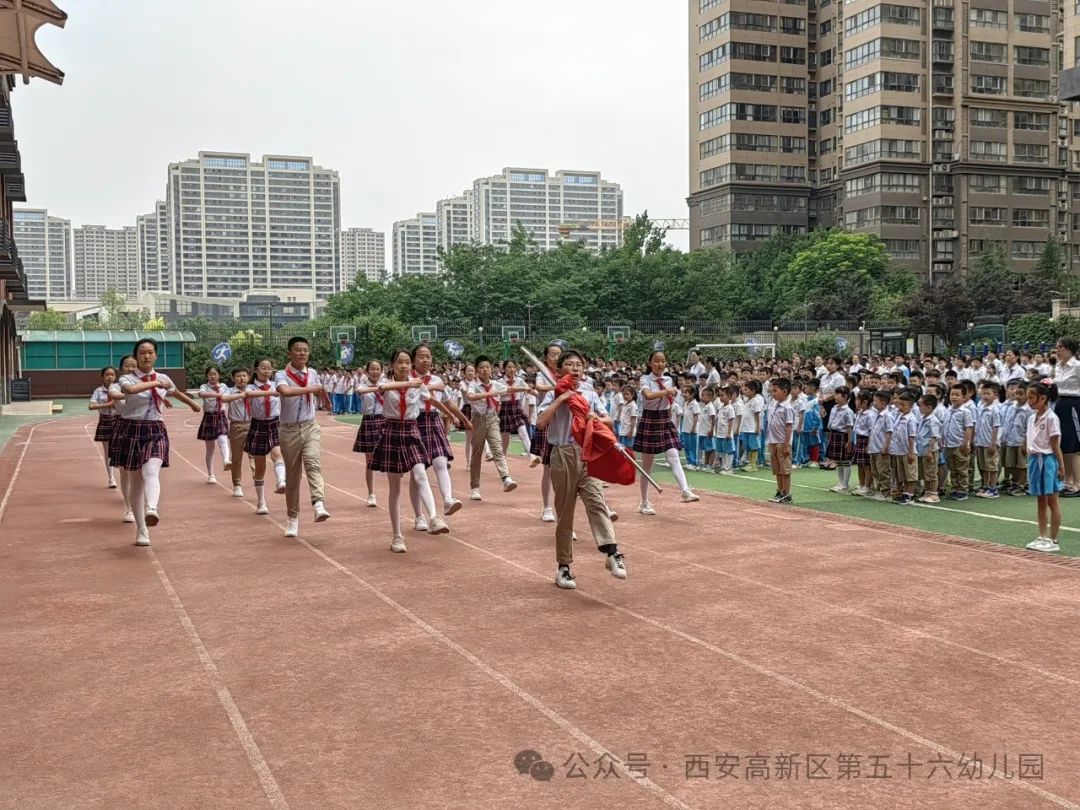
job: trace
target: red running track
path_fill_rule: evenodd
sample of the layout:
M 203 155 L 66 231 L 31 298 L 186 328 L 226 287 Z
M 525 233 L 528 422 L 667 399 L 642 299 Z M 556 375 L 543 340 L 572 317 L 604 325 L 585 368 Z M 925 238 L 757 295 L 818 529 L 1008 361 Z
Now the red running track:
M 363 460 L 350 450 L 355 428 L 324 421 L 324 466 L 332 520 L 316 526 L 304 510 L 300 541 L 283 538 L 284 499 L 273 494 L 269 519 L 223 486 L 207 486 L 193 416 L 173 413 L 173 465 L 163 472 L 162 519 L 149 550 L 134 547 L 134 526 L 120 524 L 121 497 L 105 489 L 89 420 L 73 419 L 22 428 L 0 456 L 0 688 L 0 808 L 452 808 L 740 807 L 1011 808 L 1080 806 L 1080 633 L 1080 570 L 1022 552 L 1003 554 L 914 532 L 709 494 L 695 505 L 678 504 L 674 489 L 656 498 L 657 518 L 636 514 L 637 489 L 608 489 L 630 575 L 624 582 L 608 576 L 579 515 L 575 593 L 555 589 L 552 527 L 539 521 L 539 471 L 511 462 L 521 488 L 503 496 L 492 468 L 484 471 L 485 497 L 449 519 L 453 533 L 435 538 L 407 530 L 408 554 L 391 554 L 384 479 L 378 475 L 379 509 L 364 506 Z M 549 762 L 520 775 L 514 757 L 531 749 Z M 458 462 L 453 483 L 467 496 L 467 478 Z

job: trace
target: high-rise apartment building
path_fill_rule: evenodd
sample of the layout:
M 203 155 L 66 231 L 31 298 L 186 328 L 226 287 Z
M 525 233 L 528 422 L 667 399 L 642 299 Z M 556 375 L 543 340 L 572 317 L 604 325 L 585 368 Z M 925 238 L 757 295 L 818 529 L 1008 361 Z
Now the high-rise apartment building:
M 97 225 L 85 225 L 73 229 L 74 279 L 74 297 L 81 301 L 98 301 L 110 287 L 126 298 L 134 300 L 139 294 L 139 265 L 137 232 L 135 226 L 127 226 L 121 229 L 112 229 Z
M 15 209 L 13 213 L 13 233 L 26 274 L 28 297 L 33 300 L 52 302 L 70 300 L 73 296 L 74 289 L 72 255 L 72 233 L 70 220 L 49 216 L 46 209 Z
M 1069 125 L 1056 97 L 1064 13 L 1059 2 L 979 0 L 963 5 L 947 1 L 882 3 L 870 0 L 765 3 L 760 0 L 690 0 L 690 218 L 692 248 L 720 245 L 744 252 L 774 233 L 834 225 L 879 235 L 896 263 L 922 275 L 938 277 L 963 270 L 989 242 L 1003 243 L 1018 270 L 1029 268 L 1048 237 L 1069 238 L 1070 180 L 1080 198 L 1080 180 L 1067 153 Z
M 169 271 L 173 280 L 172 292 L 184 296 L 240 298 L 253 291 L 311 290 L 319 301 L 324 300 L 340 288 L 338 233 L 340 229 L 340 193 L 338 173 L 315 165 L 310 157 L 266 155 L 261 163 L 252 162 L 248 154 L 201 151 L 197 159 L 170 164 L 166 204 L 170 245 Z
M 439 247 L 446 251 L 458 244 L 466 244 L 471 240 L 472 216 L 473 207 L 471 200 L 472 194 L 471 190 L 465 192 L 460 196 L 447 198 L 439 201 L 436 205 L 437 229 L 437 242 Z
M 412 219 L 398 221 L 393 224 L 392 237 L 392 272 L 395 277 L 407 275 L 430 275 L 438 273 L 437 254 L 437 216 L 433 213 L 420 213 Z
M 172 289 L 169 271 L 169 243 L 168 214 L 166 202 L 160 200 L 156 202 L 154 212 L 137 216 L 137 229 L 141 290 L 147 292 L 167 292 Z
M 339 254 L 341 258 L 341 289 L 348 289 L 358 277 L 373 282 L 379 282 L 384 280 L 386 273 L 385 246 L 385 233 L 368 228 L 351 228 L 341 231 Z
M 599 172 L 573 171 L 558 171 L 552 174 L 542 169 L 506 168 L 501 175 L 478 179 L 473 183 L 471 226 L 472 240 L 485 244 L 504 244 L 510 241 L 513 228 L 519 224 L 529 233 L 540 250 L 556 249 L 564 240 L 559 225 L 574 224 L 572 239 L 583 242 L 587 249 L 598 251 L 604 247 L 619 247 L 622 239 L 623 195 L 619 185 L 602 179 Z

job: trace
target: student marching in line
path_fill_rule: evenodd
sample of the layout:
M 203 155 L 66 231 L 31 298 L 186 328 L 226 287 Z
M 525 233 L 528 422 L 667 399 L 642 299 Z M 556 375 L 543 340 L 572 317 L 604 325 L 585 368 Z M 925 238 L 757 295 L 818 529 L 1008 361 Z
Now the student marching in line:
M 656 454 L 663 454 L 680 488 L 682 502 L 691 503 L 701 500 L 688 486 L 679 455 L 681 447 L 671 414 L 673 401 L 677 392 L 670 377 L 665 375 L 667 365 L 665 352 L 655 351 L 650 355 L 649 364 L 652 373 L 641 377 L 638 384 L 643 400 L 634 449 L 642 454 L 642 467 L 647 472 L 651 472 Z M 638 512 L 645 515 L 656 515 L 655 511 L 648 499 L 648 482 L 645 476 L 640 476 L 641 501 Z
M 467 364 L 464 369 L 463 376 L 459 386 L 462 403 L 460 409 L 470 425 L 464 431 L 465 472 L 469 472 L 471 468 L 472 445 L 474 436 L 474 431 L 471 426 L 473 414 L 472 404 L 467 397 L 468 390 L 476 378 L 475 365 Z
M 443 499 L 445 517 L 450 517 L 462 508 L 462 502 L 454 497 L 448 463 L 454 459 L 443 421 L 443 413 L 449 412 L 451 417 L 465 425 L 468 421 L 458 408 L 446 400 L 446 387 L 443 380 L 431 372 L 433 357 L 430 347 L 422 344 L 415 347 L 411 353 L 413 376 L 419 378 L 430 396 L 426 397 L 417 419 L 417 425 L 431 466 L 435 471 L 437 484 Z M 423 509 L 417 477 L 410 478 L 410 496 L 415 516 L 415 530 L 427 531 L 429 527 Z M 435 405 L 440 401 L 444 406 L 441 410 Z
M 507 390 L 507 386 L 499 380 L 492 380 L 492 362 L 487 356 L 479 356 L 475 364 L 477 379 L 469 386 L 466 397 L 472 404 L 474 434 L 470 472 L 471 500 L 481 501 L 480 480 L 485 447 L 492 455 L 499 475 L 502 481 L 504 492 L 511 492 L 518 486 L 511 477 L 506 459 L 502 452 L 499 419 L 499 399 Z M 528 390 L 525 386 L 520 391 Z
M 227 406 L 229 457 L 231 461 L 230 472 L 234 497 L 243 497 L 242 478 L 243 459 L 247 436 L 250 429 L 252 404 L 247 398 L 246 391 L 250 377 L 247 369 L 240 367 L 232 370 L 232 385 L 218 401 Z
M 600 481 L 590 476 L 572 432 L 573 414 L 566 404 L 574 396 L 584 397 L 590 409 L 587 419 L 598 419 L 611 426 L 612 421 L 598 395 L 582 381 L 585 367 L 583 356 L 571 349 L 561 353 L 558 362 L 563 374 L 569 374 L 576 384 L 573 390 L 567 391 L 556 398 L 551 390 L 544 396 L 548 403 L 538 418 L 538 427 L 545 429 L 551 453 L 552 480 L 555 492 L 558 521 L 556 525 L 556 558 L 557 562 L 556 585 L 564 589 L 576 589 L 576 582 L 570 568 L 573 561 L 573 524 L 575 508 L 579 497 L 583 502 L 598 550 L 606 555 L 606 566 L 616 579 L 626 579 L 627 573 L 623 557 L 616 544 L 614 531 Z
M 98 412 L 98 423 L 95 430 L 94 441 L 104 444 L 103 452 L 107 478 L 107 488 L 112 489 L 117 488 L 109 451 L 109 447 L 117 420 L 117 413 L 115 405 L 109 394 L 109 389 L 117 379 L 117 369 L 112 366 L 107 366 L 101 370 L 101 377 L 102 385 L 95 389 L 90 399 L 87 409 Z
M 1057 386 L 1049 378 L 1030 385 L 1027 389 L 1027 403 L 1033 413 L 1027 425 L 1028 480 L 1030 493 L 1038 498 L 1037 515 L 1040 537 L 1026 545 L 1027 549 L 1045 552 L 1059 552 L 1058 536 L 1061 522 L 1059 494 L 1064 488 L 1065 474 L 1064 460 L 1061 448 L 1062 430 L 1059 418 L 1051 406 L 1058 398 Z
M 214 459 L 216 450 L 220 450 L 223 458 L 223 470 L 230 471 L 232 465 L 231 450 L 229 440 L 229 427 L 225 404 L 222 399 L 229 392 L 220 382 L 220 372 L 216 366 L 210 366 L 205 371 L 206 382 L 199 389 L 198 396 L 202 401 L 203 414 L 197 433 L 197 439 L 203 441 L 205 446 L 205 462 L 209 485 L 218 483 L 214 474 Z
M 271 382 L 274 374 L 273 363 L 269 358 L 262 358 L 256 365 L 254 381 L 246 387 L 246 396 L 251 403 L 251 424 L 245 440 L 244 452 L 255 459 L 254 478 L 257 506 L 256 515 L 268 515 L 269 511 L 265 498 L 265 480 L 267 456 L 271 456 L 277 481 L 276 492 L 281 495 L 286 492 L 285 464 L 280 458 L 280 400 Z M 273 457 L 277 450 L 277 458 Z
M 125 355 L 120 362 L 119 377 L 112 382 L 108 388 L 109 398 L 114 407 L 116 417 L 107 451 L 109 467 L 119 469 L 120 479 L 120 490 L 123 497 L 125 508 L 122 519 L 124 523 L 136 523 L 131 503 L 131 488 L 134 475 L 125 468 L 121 460 L 120 446 L 116 436 L 124 434 L 127 428 L 125 423 L 128 405 L 120 386 L 119 379 L 126 375 L 135 374 L 138 368 L 134 355 Z M 171 400 L 165 399 L 162 404 L 167 408 L 172 408 Z
M 131 476 L 130 497 L 137 528 L 136 545 L 147 547 L 150 543 L 149 527 L 158 525 L 161 486 L 159 476 L 160 470 L 169 464 L 169 440 L 162 416 L 163 403 L 166 396 L 173 396 L 188 404 L 193 412 L 198 413 L 200 409 L 197 403 L 177 388 L 166 375 L 156 373 L 153 368 L 157 358 L 157 342 L 146 337 L 135 344 L 134 352 L 138 368 L 135 373 L 122 376 L 119 383 L 126 402 L 123 434 L 113 434 L 117 442 L 116 457 L 128 471 L 139 474 Z
M 366 380 L 357 390 L 360 396 L 360 410 L 362 417 L 352 451 L 365 454 L 365 478 L 367 490 L 367 506 L 373 508 L 377 506 L 377 499 L 374 490 L 374 471 L 372 467 L 372 457 L 378 445 L 385 427 L 384 404 L 384 396 L 379 387 L 383 377 L 383 369 L 380 360 L 371 359 L 366 366 Z
M 316 398 L 325 399 L 325 391 L 314 370 L 309 368 L 310 346 L 306 337 L 291 337 L 287 345 L 289 363 L 274 375 L 273 386 L 279 398 L 279 440 L 285 468 L 287 519 L 286 537 L 297 537 L 299 533 L 300 491 L 302 473 L 307 480 L 315 522 L 320 524 L 331 517 L 324 504 L 325 497 L 321 466 L 321 429 L 316 419 Z
M 428 520 L 428 533 L 434 535 L 450 532 L 446 521 L 438 515 L 426 470 L 430 463 L 417 423 L 423 402 L 431 397 L 420 378 L 412 376 L 412 359 L 409 350 L 401 348 L 394 351 L 390 358 L 391 378 L 380 383 L 380 390 L 384 396 L 384 411 L 386 419 L 382 436 L 372 458 L 372 470 L 387 474 L 389 486 L 389 508 L 392 532 L 391 551 L 405 553 L 406 547 L 401 529 L 400 499 L 402 475 L 408 473 L 417 483 L 423 510 Z M 436 408 L 445 413 L 451 413 L 441 401 L 433 400 Z
M 507 387 L 506 392 L 500 399 L 499 414 L 501 441 L 504 457 L 509 457 L 508 452 L 511 435 L 516 434 L 521 442 L 526 456 L 531 456 L 531 444 L 528 432 L 529 420 L 522 405 L 523 399 L 533 390 L 518 381 L 517 373 L 518 367 L 514 361 L 508 359 L 503 365 L 504 383 Z
M 539 463 L 543 465 L 541 484 L 542 507 L 541 520 L 545 522 L 555 522 L 555 518 L 550 462 L 551 450 L 546 438 L 546 429 L 539 416 L 547 406 L 547 394 L 555 389 L 551 381 L 558 379 L 558 360 L 562 352 L 562 346 L 557 343 L 550 343 L 546 346 L 542 360 L 547 376 L 540 370 L 536 372 L 534 387 L 540 400 L 537 405 L 537 425 L 531 449 L 534 455 L 529 467 L 536 467 Z

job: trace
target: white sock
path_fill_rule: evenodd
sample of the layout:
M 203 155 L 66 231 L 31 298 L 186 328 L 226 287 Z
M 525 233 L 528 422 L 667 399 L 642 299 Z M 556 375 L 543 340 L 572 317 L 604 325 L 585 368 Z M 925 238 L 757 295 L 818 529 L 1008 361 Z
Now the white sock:
M 449 501 L 453 499 L 452 483 L 449 471 L 447 459 L 443 456 L 439 456 L 432 460 L 432 467 L 434 468 L 439 489 L 444 501 Z
M 681 490 L 685 492 L 689 489 L 680 459 L 678 450 L 672 448 L 665 451 L 665 457 L 671 467 L 672 471 Z
M 279 483 L 285 482 L 286 476 L 285 465 L 283 461 L 276 461 L 273 466 L 275 475 Z
M 840 480 L 844 487 L 848 487 L 850 484 L 851 466 L 839 466 L 838 471 L 840 476 Z
M 643 476 L 639 476 L 639 483 L 642 503 L 648 502 L 648 489 L 649 485 L 647 479 Z M 651 473 L 654 461 L 654 454 L 643 454 L 641 460 L 643 469 L 647 472 Z
M 161 459 L 152 458 L 142 466 L 140 478 L 144 486 L 146 507 L 156 509 L 158 508 L 160 497 L 160 481 L 159 474 L 163 463 Z M 134 502 L 139 503 L 137 497 Z
M 416 486 L 417 494 L 425 514 L 429 519 L 434 518 L 437 514 L 433 495 L 427 475 L 426 470 L 423 464 L 416 464 L 411 471 L 411 477 Z
M 388 506 L 393 536 L 401 536 L 400 504 L 401 474 L 387 473 L 388 483 Z
M 231 451 L 228 436 L 223 435 L 217 437 L 216 442 L 219 450 L 225 463 L 231 463 Z
M 214 460 L 216 449 L 216 441 L 204 441 L 205 451 L 205 464 L 208 476 L 214 476 Z
M 518 428 L 517 433 L 522 444 L 525 453 L 531 453 L 531 443 L 529 438 L 528 427 L 523 425 Z
M 257 503 L 263 503 L 265 500 L 265 484 L 264 480 L 254 480 L 254 485 Z
M 426 514 L 423 510 L 423 506 L 417 480 L 414 476 L 410 476 L 409 483 L 409 496 L 415 517 L 419 518 Z M 426 481 L 426 471 L 424 477 Z
M 145 513 L 142 505 L 145 499 L 145 482 L 143 476 L 137 472 L 133 472 L 130 476 L 131 482 L 130 486 L 132 502 L 138 504 L 138 508 L 132 509 L 135 519 L 137 534 L 148 534 L 148 529 L 145 520 Z

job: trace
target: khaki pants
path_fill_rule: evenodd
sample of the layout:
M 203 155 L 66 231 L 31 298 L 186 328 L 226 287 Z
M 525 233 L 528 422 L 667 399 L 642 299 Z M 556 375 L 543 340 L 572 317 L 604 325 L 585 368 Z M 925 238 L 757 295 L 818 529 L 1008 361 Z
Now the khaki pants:
M 490 449 L 500 478 L 504 479 L 510 476 L 508 465 L 502 450 L 499 415 L 491 412 L 477 416 L 475 412 L 471 420 L 474 428 L 470 468 L 470 485 L 472 489 L 480 488 L 480 478 L 484 456 L 485 442 Z
M 573 527 L 575 506 L 579 497 L 584 504 L 594 539 L 598 547 L 615 543 L 615 535 L 603 493 L 602 484 L 598 479 L 588 476 L 586 465 L 582 459 L 580 447 L 574 444 L 551 447 L 551 472 L 557 517 L 556 532 L 556 556 L 558 565 L 570 565 L 573 560 Z
M 971 453 L 966 449 L 959 447 L 946 448 L 946 463 L 948 467 L 953 491 L 960 492 L 967 494 L 971 484 Z
M 938 491 L 938 453 L 928 454 L 919 458 L 919 473 L 924 485 L 924 492 L 927 494 L 936 494 Z
M 872 484 L 871 489 L 886 495 L 889 495 L 892 489 L 892 475 L 890 463 L 888 455 L 883 453 L 876 453 L 871 455 L 872 469 Z
M 288 517 L 293 518 L 299 516 L 300 500 L 301 472 L 306 474 L 312 503 L 324 500 L 324 486 L 321 470 L 321 429 L 316 421 L 309 421 L 290 424 L 281 424 L 279 430 L 279 440 L 286 469 L 286 501 Z
M 230 470 L 233 487 L 241 486 L 242 462 L 244 455 L 244 447 L 246 438 L 250 428 L 250 422 L 230 422 L 229 429 L 229 442 L 231 450 L 232 465 Z

